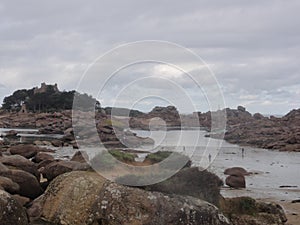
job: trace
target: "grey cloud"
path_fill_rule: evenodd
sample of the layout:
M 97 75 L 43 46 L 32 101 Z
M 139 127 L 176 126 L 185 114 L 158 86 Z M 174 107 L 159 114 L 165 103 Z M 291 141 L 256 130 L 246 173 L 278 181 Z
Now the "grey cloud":
M 0 99 L 12 90 L 19 88 L 27 88 L 38 85 L 42 81 L 59 83 L 60 89 L 74 89 L 88 64 L 100 55 L 121 43 L 145 39 L 165 40 L 178 43 L 191 49 L 204 59 L 212 68 L 223 89 L 226 100 L 230 107 L 245 103 L 254 111 L 281 113 L 298 106 L 300 83 L 300 68 L 299 64 L 300 52 L 299 42 L 300 38 L 300 20 L 299 16 L 300 2 L 296 0 L 286 1 L 275 0 L 271 1 L 242 1 L 238 0 L 220 1 L 160 1 L 98 1 L 94 0 L 87 2 L 82 0 L 45 2 L 30 0 L 21 5 L 13 1 L 3 0 L 0 4 L 0 82 L 10 88 L 2 88 Z M 133 71 L 125 76 L 120 76 L 112 83 L 113 91 L 124 86 L 130 81 L 142 76 L 143 71 Z M 198 91 L 190 80 L 180 76 L 171 79 L 190 91 L 198 105 L 197 95 Z M 266 104 L 266 99 L 274 101 L 274 106 Z M 154 81 L 149 83 L 148 87 L 157 86 Z

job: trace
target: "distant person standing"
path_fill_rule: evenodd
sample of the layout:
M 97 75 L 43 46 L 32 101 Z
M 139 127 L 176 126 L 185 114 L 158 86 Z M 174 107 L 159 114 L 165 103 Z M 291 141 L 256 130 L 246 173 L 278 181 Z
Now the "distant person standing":
M 243 147 L 242 150 L 242 158 L 244 158 L 245 151 Z
M 211 154 L 208 155 L 209 163 L 211 162 L 211 158 L 212 158 Z

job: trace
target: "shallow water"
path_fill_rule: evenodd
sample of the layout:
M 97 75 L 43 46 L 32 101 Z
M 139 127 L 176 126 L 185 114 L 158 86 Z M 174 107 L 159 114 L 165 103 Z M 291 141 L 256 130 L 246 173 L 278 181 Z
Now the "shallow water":
M 244 168 L 250 172 L 254 172 L 259 174 L 247 176 L 246 179 L 247 189 L 236 190 L 226 187 L 222 189 L 222 194 L 229 197 L 248 196 L 256 198 L 274 198 L 280 200 L 289 200 L 300 199 L 300 153 L 292 152 L 285 152 L 273 151 L 248 147 L 244 147 L 245 153 L 243 158 L 241 147 L 226 142 L 204 137 L 205 131 L 170 131 L 166 132 L 162 131 L 135 131 L 138 135 L 145 136 L 149 136 L 160 143 L 164 149 L 178 145 L 177 149 L 183 149 L 187 150 L 192 149 L 196 139 L 200 135 L 196 148 L 191 157 L 195 166 L 209 154 L 214 155 L 208 169 L 216 174 L 225 181 L 226 175 L 223 173 L 226 168 L 239 166 Z M 278 188 L 283 185 L 298 186 L 293 188 Z M 220 151 L 215 155 L 216 150 L 220 145 Z M 207 145 L 209 146 L 205 154 L 204 150 Z M 182 139 L 178 142 L 180 135 Z M 161 137 L 165 137 L 163 141 Z
M 274 198 L 278 200 L 289 200 L 300 199 L 300 153 L 292 152 L 286 152 L 272 151 L 248 147 L 244 147 L 245 151 L 244 158 L 242 155 L 241 147 L 219 140 L 203 137 L 207 132 L 200 130 L 186 130 L 154 131 L 133 130 L 137 135 L 143 137 L 150 137 L 155 140 L 155 151 L 162 150 L 174 150 L 185 154 L 191 157 L 194 165 L 204 167 L 215 173 L 225 181 L 226 176 L 222 173 L 226 168 L 238 166 L 242 167 L 249 171 L 257 174 L 246 177 L 247 189 L 236 190 L 225 187 L 222 190 L 222 194 L 229 197 L 246 196 L 250 196 L 256 198 Z M 77 151 L 70 147 L 56 148 L 57 152 L 53 154 L 57 158 L 69 158 Z M 18 131 L 23 138 L 44 138 L 36 134 L 37 129 L 14 129 Z M 92 156 L 98 153 L 99 149 L 92 148 L 86 149 Z M 154 147 L 144 146 L 140 149 L 152 151 Z M 293 188 L 278 188 L 283 185 L 298 186 Z M 140 153 L 138 161 L 142 161 L 146 155 Z M 5 133 L 12 129 L 6 129 L 0 128 L 0 133 Z M 209 155 L 211 155 L 211 162 L 209 162 Z M 49 138 L 53 138 L 50 134 Z

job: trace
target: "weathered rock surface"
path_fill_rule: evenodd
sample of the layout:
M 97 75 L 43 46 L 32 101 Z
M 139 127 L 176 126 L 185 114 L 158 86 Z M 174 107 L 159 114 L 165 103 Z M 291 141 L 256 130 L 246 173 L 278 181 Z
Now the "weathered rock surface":
M 51 155 L 44 152 L 40 152 L 36 154 L 32 160 L 33 162 L 38 163 L 39 163 L 45 160 L 54 160 L 54 157 Z
M 186 168 L 181 170 L 170 178 L 162 182 L 148 186 L 145 186 L 144 189 L 151 191 L 156 191 L 165 193 L 169 194 L 186 195 L 198 198 L 209 202 L 217 206 L 218 206 L 221 198 L 220 191 L 221 186 L 223 185 L 223 181 L 217 176 L 205 170 L 201 172 L 198 168 L 192 167 L 194 168 Z
M 13 155 L 20 155 L 24 157 L 29 159 L 33 157 L 38 153 L 39 149 L 37 146 L 31 145 L 25 145 L 21 144 L 19 145 L 11 146 L 9 149 L 10 153 Z
M 39 133 L 44 134 L 61 134 L 63 138 L 49 141 L 35 141 L 35 145 L 51 145 L 56 147 L 67 146 L 72 146 L 76 149 L 78 149 L 78 145 L 75 141 L 74 132 L 72 126 L 72 113 L 69 109 L 65 111 L 52 113 L 28 113 L 24 114 L 14 113 L 6 113 L 1 116 L 0 127 L 8 128 L 12 127 L 16 128 L 20 127 L 33 128 L 39 129 Z M 87 117 L 96 119 L 91 123 L 91 129 L 79 129 L 78 134 L 80 137 L 84 137 L 86 143 L 99 145 L 99 137 L 102 143 L 107 146 L 122 147 L 128 144 L 121 141 L 125 135 L 123 131 L 123 127 L 113 127 L 112 125 L 111 118 L 107 116 L 104 112 L 97 112 L 96 114 L 92 112 L 78 112 L 77 114 L 78 118 L 74 118 L 75 123 L 76 121 Z M 126 141 L 132 146 L 136 147 L 146 143 L 154 144 L 152 139 L 146 138 L 132 137 L 135 135 L 128 130 Z M 29 150 L 13 149 L 12 150 L 13 154 L 18 154 L 31 159 L 37 152 L 33 149 Z M 96 122 L 97 132 L 94 131 L 95 124 Z M 83 126 L 87 128 L 84 123 Z M 79 128 L 81 125 L 79 122 Z
M 28 204 L 31 200 L 29 198 L 16 194 L 12 195 L 12 196 L 20 205 L 24 206 Z
M 165 126 L 170 127 L 179 127 L 181 126 L 181 122 L 179 113 L 177 109 L 173 106 L 161 107 L 158 106 L 154 108 L 153 107 L 152 111 L 147 114 L 141 114 L 136 117 L 134 117 L 130 118 L 129 123 L 131 128 L 135 128 L 147 130 L 152 129 L 158 129 L 165 128 Z M 160 120 L 153 120 L 153 118 L 160 118 Z M 161 122 L 164 121 L 164 123 Z M 151 125 L 151 127 L 148 126 Z
M 280 205 L 273 203 L 268 203 L 260 202 L 248 197 L 239 197 L 237 198 L 233 198 L 225 199 L 221 208 L 225 215 L 229 217 L 233 225 L 250 225 L 248 224 L 255 225 L 284 225 L 287 220 L 286 216 L 283 209 Z
M 63 142 L 60 140 L 52 140 L 51 143 L 54 147 L 59 147 L 63 146 Z
M 246 183 L 244 175 L 240 174 L 233 174 L 235 175 L 231 175 L 227 177 L 225 181 L 226 185 L 230 186 L 228 187 L 237 188 L 246 188 Z
M 300 151 L 300 109 L 295 109 L 289 112 L 288 114 L 281 118 L 273 117 L 275 116 L 266 117 L 258 113 L 252 115 L 243 107 L 240 106 L 236 109 L 231 109 L 227 108 L 225 109 L 227 117 L 227 124 L 225 136 L 225 140 L 231 143 L 252 146 L 261 148 L 281 150 L 282 151 Z M 205 127 L 209 132 L 211 128 L 211 111 L 205 113 L 197 112 L 193 113 L 193 115 L 183 115 L 183 125 L 188 126 L 198 126 Z M 195 118 L 199 118 L 199 123 L 192 122 Z M 207 136 L 209 136 L 218 138 L 218 136 L 212 134 Z
M 0 176 L 0 189 L 4 190 L 12 194 L 18 192 L 20 188 L 18 184 L 14 182 L 10 179 L 5 177 Z
M 0 163 L 11 168 L 22 170 L 32 174 L 33 175 L 39 180 L 40 176 L 40 173 L 39 173 L 36 165 L 32 162 L 24 157 L 20 155 L 10 155 L 12 156 L 8 156 L 2 157 L 0 159 Z
M 1 163 L 0 164 L 0 173 L 9 171 L 9 170 L 6 166 Z
M 0 176 L 6 177 L 10 179 L 14 182 L 18 184 L 20 188 L 18 192 L 15 192 L 23 196 L 33 199 L 37 197 L 42 194 L 43 191 L 38 181 L 35 176 L 27 172 L 21 170 L 17 170 L 12 169 L 5 171 L 0 171 Z
M 191 197 L 184 197 L 175 195 L 167 196 L 157 192 L 149 192 L 139 189 L 122 186 L 106 180 L 93 172 L 84 172 L 79 171 L 64 174 L 56 178 L 49 186 L 43 196 L 38 199 L 37 204 L 33 203 L 35 215 L 40 214 L 45 221 L 57 224 L 70 224 L 74 225 L 93 224 L 111 225 L 122 224 L 127 225 L 131 224 L 142 225 L 155 225 L 159 224 L 172 225 L 180 224 L 184 225 L 189 224 L 198 224 L 225 225 L 229 224 L 228 219 L 213 205 L 202 200 Z M 37 209 L 42 210 L 39 214 Z
M 268 118 L 263 116 L 259 114 L 254 114 L 253 117 L 245 118 L 241 120 L 232 120 L 227 127 L 227 131 L 225 135 L 225 140 L 234 143 L 253 146 L 262 148 L 271 149 L 275 149 L 283 151 L 300 151 L 300 109 L 296 109 L 298 110 L 293 110 L 283 117 L 281 118 L 272 117 Z
M 241 167 L 232 167 L 230 168 L 225 169 L 224 174 L 227 175 L 236 175 L 243 174 L 241 175 L 246 176 L 252 174 L 243 168 Z
M 78 171 L 80 170 L 85 171 L 90 169 L 90 168 L 89 164 L 72 161 L 54 161 L 47 165 L 46 165 L 42 171 L 43 176 L 49 181 L 53 180 L 56 177 L 62 174 L 73 171 Z
M 10 195 L 6 192 L 0 189 L 0 224 L 3 225 L 28 225 L 28 221 L 25 209 Z

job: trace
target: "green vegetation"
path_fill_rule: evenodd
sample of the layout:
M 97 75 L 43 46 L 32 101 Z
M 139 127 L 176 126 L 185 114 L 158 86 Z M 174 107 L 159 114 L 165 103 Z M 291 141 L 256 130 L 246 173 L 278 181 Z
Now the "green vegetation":
M 165 162 L 161 165 L 162 170 L 163 169 L 172 169 L 170 170 L 178 169 L 182 169 L 177 167 L 181 166 L 179 165 L 184 163 L 183 168 L 190 167 L 191 167 L 191 161 L 189 157 L 180 153 L 176 152 L 168 151 L 159 151 L 157 152 L 148 154 L 145 159 L 145 162 L 149 162 L 152 164 L 159 163 L 163 161 Z
M 158 163 L 164 160 L 170 156 L 173 152 L 169 151 L 159 151 L 157 152 L 148 154 L 145 159 L 146 160 L 152 161 L 150 162 L 154 164 L 157 163 Z
M 33 112 L 53 112 L 72 109 L 73 105 L 73 101 L 75 94 L 77 100 L 80 101 L 81 109 L 82 110 L 90 109 L 91 105 L 96 107 L 96 109 L 100 108 L 100 103 L 93 98 L 93 97 L 86 94 L 80 94 L 74 91 L 65 91 L 61 92 L 56 89 L 54 85 L 46 85 L 43 91 L 38 92 L 34 91 L 37 89 L 33 88 L 28 90 L 24 89 L 15 91 L 12 95 L 5 97 L 1 108 L 7 111 L 19 112 L 23 103 L 25 104 L 28 111 Z
M 113 169 L 116 163 L 116 160 L 118 160 L 125 163 L 134 162 L 135 160 L 135 155 L 130 153 L 126 153 L 116 149 L 111 149 L 113 150 L 103 151 L 95 156 L 94 157 L 90 162 L 92 167 L 96 170 L 104 170 Z
M 115 128 L 123 128 L 127 126 L 122 122 L 117 120 L 115 120 L 107 119 L 103 121 L 103 125 L 108 126 L 113 126 Z
M 122 108 L 114 107 L 115 108 L 110 107 L 106 107 L 105 109 L 104 107 L 104 111 L 105 111 L 107 115 L 111 115 L 113 112 L 113 116 L 123 116 L 136 117 L 144 114 L 144 113 L 137 110 L 135 110 L 131 109 L 131 110 L 126 108 Z
M 113 156 L 118 160 L 122 162 L 134 162 L 135 160 L 135 155 L 134 155 L 130 153 L 126 153 L 122 151 L 114 149 L 115 150 L 109 150 L 109 153 Z

